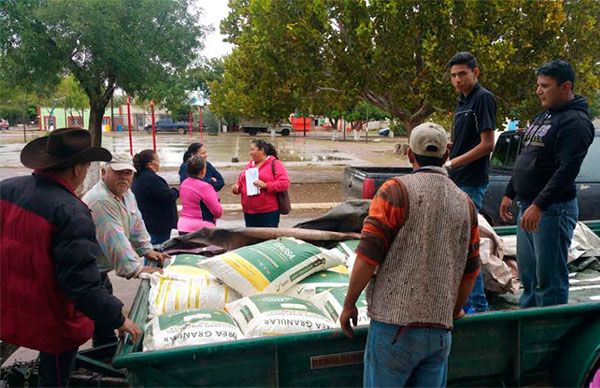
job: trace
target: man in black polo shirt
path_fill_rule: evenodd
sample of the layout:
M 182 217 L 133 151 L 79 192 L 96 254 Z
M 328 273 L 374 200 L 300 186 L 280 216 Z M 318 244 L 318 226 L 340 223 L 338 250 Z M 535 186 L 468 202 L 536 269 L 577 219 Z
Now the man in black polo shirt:
M 453 86 L 460 93 L 454 115 L 454 123 L 452 135 L 452 144 L 449 159 L 444 165 L 449 172 L 450 177 L 460 189 L 469 195 L 478 210 L 480 210 L 488 183 L 489 156 L 494 149 L 494 136 L 496 113 L 496 102 L 493 94 L 478 83 L 479 70 L 475 56 L 467 52 L 459 52 L 448 63 Z M 465 308 L 465 312 L 484 312 L 489 310 L 484 291 L 483 279 L 480 272 Z

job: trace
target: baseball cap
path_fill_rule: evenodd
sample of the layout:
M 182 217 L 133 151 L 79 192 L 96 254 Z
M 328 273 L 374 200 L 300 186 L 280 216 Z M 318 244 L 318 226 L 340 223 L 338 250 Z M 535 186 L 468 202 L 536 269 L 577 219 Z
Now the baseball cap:
M 421 124 L 412 129 L 409 142 L 409 146 L 413 153 L 422 156 L 442 158 L 446 152 L 447 148 L 447 134 L 445 130 L 441 125 L 429 122 Z
M 112 170 L 117 171 L 130 170 L 134 172 L 137 172 L 136 168 L 134 167 L 132 158 L 129 154 L 125 153 L 114 153 L 112 159 L 112 160 L 106 163 L 105 166 L 110 167 Z

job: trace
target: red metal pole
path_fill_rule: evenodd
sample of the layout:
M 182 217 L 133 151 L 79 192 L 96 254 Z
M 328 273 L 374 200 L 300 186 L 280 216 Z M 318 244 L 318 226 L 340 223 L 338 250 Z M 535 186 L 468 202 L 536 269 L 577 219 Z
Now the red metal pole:
M 150 101 L 151 113 L 152 132 L 153 146 L 153 150 L 156 151 L 156 133 L 155 118 L 154 105 L 154 101 L 152 100 Z
M 130 150 L 130 155 L 134 156 L 133 155 L 133 151 L 132 134 L 131 115 L 130 109 L 131 103 L 131 101 L 130 96 L 127 96 L 127 107 L 128 127 L 129 140 Z
M 190 143 L 192 139 L 193 123 L 193 117 L 191 109 L 188 113 L 188 127 L 189 137 Z
M 198 111 L 199 109 L 199 116 L 200 134 L 200 140 L 202 143 L 203 139 L 203 134 L 204 130 L 203 125 L 203 106 L 199 106 Z

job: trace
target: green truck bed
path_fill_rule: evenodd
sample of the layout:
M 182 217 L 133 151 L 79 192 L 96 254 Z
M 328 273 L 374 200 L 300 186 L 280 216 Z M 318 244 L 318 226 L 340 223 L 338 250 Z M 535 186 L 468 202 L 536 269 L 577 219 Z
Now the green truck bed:
M 500 311 L 468 316 L 456 321 L 449 365 L 448 385 L 453 386 L 517 386 L 535 384 L 559 386 L 583 386 L 600 364 L 600 302 L 593 302 L 523 310 Z M 339 329 L 275 337 L 251 339 L 212 345 L 184 347 L 150 352 L 140 352 L 141 344 L 120 343 L 113 364 L 117 368 L 127 368 L 131 385 L 135 387 L 150 386 L 362 386 L 363 351 L 368 328 L 358 328 L 354 339 L 345 338 Z M 149 281 L 142 281 L 129 316 L 139 325 L 144 325 L 148 314 Z M 495 229 L 500 235 L 515 234 L 514 227 L 503 227 Z M 586 223 L 600 236 L 600 220 Z

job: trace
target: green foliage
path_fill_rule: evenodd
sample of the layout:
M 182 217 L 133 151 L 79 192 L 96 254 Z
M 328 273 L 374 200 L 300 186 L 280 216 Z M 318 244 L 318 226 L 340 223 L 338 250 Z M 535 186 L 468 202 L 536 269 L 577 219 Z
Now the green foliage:
M 6 82 L 0 79 L 0 118 L 6 119 L 12 124 L 24 121 L 30 121 L 35 119 L 37 115 L 37 111 L 35 105 L 44 101 L 45 97 L 34 93 L 30 93 L 19 87 L 12 87 Z
M 577 93 L 589 96 L 600 87 L 600 40 L 596 36 L 600 21 L 600 2 L 595 0 L 534 1 L 528 0 L 441 0 L 429 1 L 407 0 L 362 0 L 351 1 L 329 0 L 285 1 L 251 0 L 230 0 L 231 14 L 221 25 L 221 30 L 236 47 L 226 60 L 223 81 L 213 89 L 215 111 L 222 115 L 226 112 L 275 119 L 295 110 L 324 114 L 331 112 L 347 112 L 360 100 L 369 102 L 401 121 L 408 130 L 422 122 L 436 111 L 443 115 L 453 110 L 457 96 L 451 85 L 446 63 L 457 51 L 471 51 L 477 58 L 481 68 L 480 82 L 498 96 L 498 121 L 508 114 L 524 121 L 541 109 L 535 95 L 535 69 L 549 60 L 563 58 L 571 62 L 577 70 Z
M 590 105 L 590 115 L 592 119 L 600 118 L 600 91 L 597 91 Z
M 67 76 L 62 79 L 55 92 L 54 97 L 58 102 L 58 106 L 64 108 L 71 116 L 73 110 L 78 113 L 77 115 L 83 117 L 83 111 L 87 108 L 89 108 L 89 104 L 87 96 L 80 86 L 78 81 L 72 76 Z
M 91 111 L 89 126 L 96 146 L 101 144 L 100 125 L 105 109 L 117 86 L 132 96 L 136 94 L 162 102 L 179 95 L 187 88 L 184 70 L 197 59 L 205 29 L 197 23 L 198 17 L 190 12 L 190 0 L 51 0 L 6 0 L 1 3 L 0 21 L 3 27 L 0 33 L 0 65 L 2 77 L 29 90 L 51 90 L 57 85 L 64 74 L 71 74 L 77 80 L 88 97 Z

